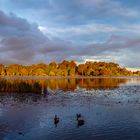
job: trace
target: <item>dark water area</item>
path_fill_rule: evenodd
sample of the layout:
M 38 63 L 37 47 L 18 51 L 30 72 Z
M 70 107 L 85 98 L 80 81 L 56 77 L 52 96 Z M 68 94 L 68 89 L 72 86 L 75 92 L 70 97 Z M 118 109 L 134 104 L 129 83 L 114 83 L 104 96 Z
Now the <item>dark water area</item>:
M 1 78 L 0 81 L 0 140 L 58 140 L 56 139 L 65 140 L 84 140 L 86 139 L 91 140 L 95 139 L 96 140 L 140 140 L 140 78 L 127 78 L 123 77 L 117 78 L 61 78 L 42 79 L 24 78 L 12 78 Z M 60 120 L 56 123 L 54 121 L 55 114 Z M 76 115 L 78 112 L 82 116 L 78 121 Z M 83 123 L 79 122 L 83 119 Z

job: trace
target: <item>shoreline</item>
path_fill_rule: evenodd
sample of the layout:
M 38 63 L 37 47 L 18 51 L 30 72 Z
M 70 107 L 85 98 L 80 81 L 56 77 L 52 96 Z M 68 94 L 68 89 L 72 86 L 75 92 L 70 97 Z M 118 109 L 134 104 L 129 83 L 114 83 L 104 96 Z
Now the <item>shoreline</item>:
M 0 78 L 7 79 L 27 79 L 25 78 L 30 79 L 73 79 L 71 78 L 78 79 L 89 79 L 100 78 L 98 79 L 102 78 L 100 79 L 105 78 L 115 78 L 122 79 L 126 78 L 124 79 L 128 78 L 126 79 L 136 78 L 140 79 L 140 76 L 0 76 Z

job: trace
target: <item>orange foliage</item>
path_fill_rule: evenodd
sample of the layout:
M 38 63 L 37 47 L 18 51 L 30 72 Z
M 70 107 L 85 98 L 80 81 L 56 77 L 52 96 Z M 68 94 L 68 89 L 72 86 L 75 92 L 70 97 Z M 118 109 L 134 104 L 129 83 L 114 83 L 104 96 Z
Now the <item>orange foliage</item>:
M 87 62 L 84 64 L 82 64 L 76 65 L 75 61 L 68 61 L 64 60 L 63 62 L 57 64 L 56 62 L 52 62 L 49 64 L 39 63 L 41 64 L 34 64 L 30 66 L 25 66 L 18 64 L 14 64 L 7 66 L 0 64 L 0 75 L 3 76 L 79 76 L 77 75 L 82 76 L 126 76 L 135 75 L 138 73 L 133 73 L 124 68 L 122 68 L 117 64 L 110 62 L 111 63 L 103 62 Z

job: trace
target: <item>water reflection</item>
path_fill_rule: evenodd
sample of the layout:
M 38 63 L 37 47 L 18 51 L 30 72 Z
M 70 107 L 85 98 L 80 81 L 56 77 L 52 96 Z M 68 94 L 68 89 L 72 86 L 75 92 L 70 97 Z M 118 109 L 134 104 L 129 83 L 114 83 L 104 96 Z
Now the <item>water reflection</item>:
M 130 79 L 122 78 L 81 78 L 61 78 L 57 79 L 53 78 L 49 79 L 13 79 L 15 78 L 7 79 L 1 78 L 0 81 L 0 92 L 3 93 L 1 92 L 26 93 L 35 93 L 48 94 L 48 92 L 56 90 L 71 91 L 73 91 L 78 88 L 85 88 L 86 90 L 95 89 L 95 90 L 100 89 L 113 89 L 117 88 L 121 85 L 130 82 L 128 81 L 132 81 Z
M 83 79 L 68 79 L 63 79 L 20 79 L 22 80 L 14 79 L 7 80 L 5 79 L 0 79 L 0 92 L 1 90 L 0 99 L 0 139 L 13 140 L 18 140 L 22 139 L 27 140 L 34 140 L 38 139 L 45 140 L 65 139 L 69 140 L 73 139 L 77 140 L 88 139 L 90 140 L 95 139 L 140 139 L 139 131 L 140 121 L 140 113 L 139 109 L 140 101 L 140 81 L 139 79 L 131 79 L 115 78 L 111 79 L 107 78 Z M 49 90 L 55 91 L 57 89 L 64 92 L 59 92 L 62 94 L 48 94 Z M 94 94 L 84 95 L 90 92 Z M 81 96 L 82 90 L 83 92 Z M 80 92 L 80 94 L 76 93 Z

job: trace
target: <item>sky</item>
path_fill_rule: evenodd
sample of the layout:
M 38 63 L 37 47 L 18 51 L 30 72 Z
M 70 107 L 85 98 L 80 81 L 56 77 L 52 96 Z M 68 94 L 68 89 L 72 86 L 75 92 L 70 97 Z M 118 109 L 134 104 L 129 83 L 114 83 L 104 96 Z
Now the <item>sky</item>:
M 140 68 L 140 1 L 138 0 L 0 0 L 0 63 L 7 64 L 19 63 L 26 65 L 36 63 L 48 63 L 52 61 L 60 62 L 64 60 L 74 60 L 80 63 L 87 61 L 102 61 L 118 63 L 123 67 L 136 68 Z

